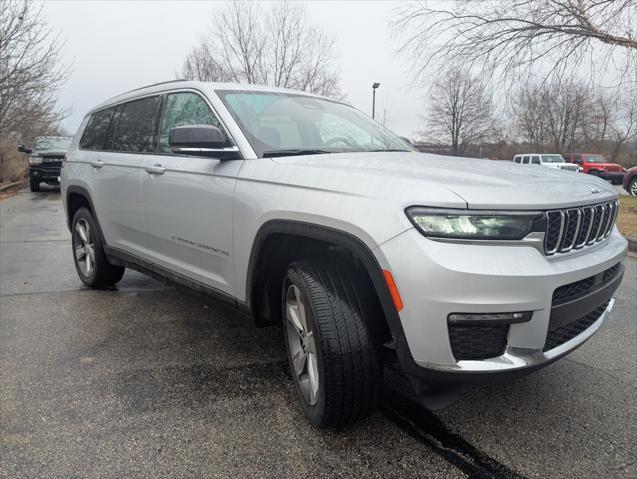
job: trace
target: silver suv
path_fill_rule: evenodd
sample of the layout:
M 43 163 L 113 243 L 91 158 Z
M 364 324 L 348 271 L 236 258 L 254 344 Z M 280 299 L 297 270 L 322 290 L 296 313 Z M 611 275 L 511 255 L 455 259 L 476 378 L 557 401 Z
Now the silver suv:
M 419 395 L 432 386 L 512 378 L 549 364 L 582 344 L 603 324 L 613 306 L 613 295 L 622 278 L 627 243 L 614 226 L 618 208 L 616 190 L 598 178 L 559 171 L 523 169 L 512 163 L 419 154 L 405 141 L 345 103 L 300 92 L 256 86 L 173 81 L 143 88 L 111 99 L 88 112 L 69 150 L 62 172 L 62 195 L 72 238 L 73 256 L 79 277 L 86 285 L 97 288 L 118 283 L 127 266 L 213 296 L 252 316 L 258 324 L 281 324 L 298 401 L 310 422 L 321 427 L 338 427 L 371 413 L 389 371 L 400 371 Z

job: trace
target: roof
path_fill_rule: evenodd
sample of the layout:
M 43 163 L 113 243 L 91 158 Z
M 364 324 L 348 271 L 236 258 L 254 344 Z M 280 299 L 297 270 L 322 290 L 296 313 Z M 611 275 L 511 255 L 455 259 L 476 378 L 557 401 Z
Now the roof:
M 516 154 L 513 156 L 522 156 L 539 155 L 562 155 L 559 153 L 519 153 L 521 154 Z
M 329 99 L 333 101 L 333 99 L 323 96 L 303 91 L 261 85 L 237 83 L 205 82 L 186 80 L 174 80 L 153 84 L 141 87 L 110 98 L 89 110 L 87 115 L 93 112 L 137 97 L 174 89 L 178 88 L 182 89 L 211 90 L 230 90 L 261 91 L 290 93 Z

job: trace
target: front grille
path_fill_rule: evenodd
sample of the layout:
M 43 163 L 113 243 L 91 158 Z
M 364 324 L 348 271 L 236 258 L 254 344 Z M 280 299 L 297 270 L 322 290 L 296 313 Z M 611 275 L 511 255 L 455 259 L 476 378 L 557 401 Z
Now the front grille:
M 611 280 L 615 278 L 620 268 L 620 262 L 599 274 L 571 283 L 561 286 L 554 291 L 552 298 L 552 307 L 569 302 L 582 297 L 589 293 L 594 288 L 599 288 L 604 286 Z
M 449 334 L 450 342 L 453 354 L 456 360 L 479 360 L 491 358 L 499 356 L 503 354 L 506 348 L 509 324 L 497 326 L 469 326 L 449 325 Z
M 604 303 L 586 315 L 562 326 L 551 329 L 549 325 L 546 341 L 543 350 L 545 352 L 555 348 L 563 344 L 581 334 L 599 319 L 608 306 L 609 302 Z
M 57 163 L 59 164 L 45 164 L 37 165 L 37 168 L 40 170 L 53 173 L 57 172 L 58 174 L 61 170 L 61 163 Z
M 557 253 L 564 253 L 575 249 L 579 249 L 600 242 L 610 234 L 614 225 L 618 210 L 618 201 L 613 201 L 595 205 L 559 210 L 553 210 L 545 212 L 546 224 L 546 230 L 544 244 L 545 254 L 550 255 Z

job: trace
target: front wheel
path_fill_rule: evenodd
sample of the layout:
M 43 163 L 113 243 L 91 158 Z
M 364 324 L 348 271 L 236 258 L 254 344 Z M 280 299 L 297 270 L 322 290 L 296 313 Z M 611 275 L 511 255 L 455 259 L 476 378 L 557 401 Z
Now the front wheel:
M 284 334 L 288 358 L 298 400 L 307 419 L 317 427 L 326 428 L 340 427 L 365 417 L 374 410 L 381 388 L 381 370 L 379 361 L 366 320 L 366 305 L 362 299 L 368 295 L 356 289 L 361 287 L 355 276 L 344 268 L 324 261 L 298 261 L 289 266 L 283 286 Z
M 634 177 L 630 182 L 628 186 L 628 191 L 631 195 L 636 196 L 637 196 L 637 177 Z
M 122 277 L 126 268 L 110 264 L 107 259 L 97 229 L 96 222 L 91 212 L 86 208 L 82 207 L 75 213 L 72 224 L 72 243 L 75 265 L 78 275 L 85 285 L 94 288 L 115 285 Z

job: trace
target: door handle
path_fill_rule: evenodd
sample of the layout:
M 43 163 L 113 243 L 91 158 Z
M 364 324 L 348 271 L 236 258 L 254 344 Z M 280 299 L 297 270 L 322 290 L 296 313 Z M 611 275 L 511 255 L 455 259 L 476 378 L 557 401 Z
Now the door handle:
M 161 175 L 165 173 L 166 169 L 165 167 L 158 163 L 154 164 L 156 165 L 145 167 L 145 171 L 150 174 L 159 175 Z
M 96 160 L 91 162 L 91 166 L 95 169 L 99 169 L 103 167 L 104 166 L 104 162 L 100 160 Z

